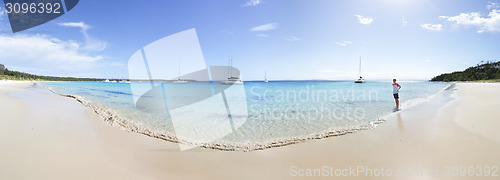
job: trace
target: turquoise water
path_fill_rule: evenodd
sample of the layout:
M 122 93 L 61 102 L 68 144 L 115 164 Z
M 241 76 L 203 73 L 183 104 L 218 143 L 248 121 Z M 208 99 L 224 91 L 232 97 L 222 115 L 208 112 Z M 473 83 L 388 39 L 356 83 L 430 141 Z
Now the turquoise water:
M 252 145 L 267 144 L 317 136 L 335 130 L 344 130 L 369 124 L 390 114 L 395 106 L 391 82 L 369 82 L 361 84 L 350 82 L 312 81 L 278 81 L 269 83 L 259 82 L 247 82 L 243 85 L 222 85 L 217 82 L 191 82 L 187 84 L 175 84 L 171 82 L 135 82 L 129 83 L 81 82 L 46 82 L 42 83 L 57 93 L 77 95 L 91 102 L 104 106 L 124 118 L 149 129 L 152 131 L 176 136 L 189 144 L 209 146 L 213 144 L 234 145 L 240 147 Z M 451 83 L 413 82 L 399 82 L 402 87 L 400 91 L 400 105 L 403 110 L 424 101 L 432 100 L 432 97 L 443 91 Z

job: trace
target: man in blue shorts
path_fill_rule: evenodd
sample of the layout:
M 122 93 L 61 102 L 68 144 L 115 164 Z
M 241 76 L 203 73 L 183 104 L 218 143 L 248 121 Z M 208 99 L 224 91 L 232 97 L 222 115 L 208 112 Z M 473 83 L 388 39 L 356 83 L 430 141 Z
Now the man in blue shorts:
M 393 85 L 392 83 L 393 89 L 393 95 L 395 99 L 396 105 L 396 110 L 400 109 L 399 108 L 399 89 L 401 89 L 401 87 L 397 82 L 396 84 L 396 79 L 393 79 Z

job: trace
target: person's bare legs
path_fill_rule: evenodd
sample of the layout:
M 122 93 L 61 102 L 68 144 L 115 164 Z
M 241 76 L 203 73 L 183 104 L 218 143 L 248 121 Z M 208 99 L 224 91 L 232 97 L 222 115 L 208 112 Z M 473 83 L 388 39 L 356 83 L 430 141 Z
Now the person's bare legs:
M 396 105 L 396 109 L 399 109 L 399 99 L 395 99 Z

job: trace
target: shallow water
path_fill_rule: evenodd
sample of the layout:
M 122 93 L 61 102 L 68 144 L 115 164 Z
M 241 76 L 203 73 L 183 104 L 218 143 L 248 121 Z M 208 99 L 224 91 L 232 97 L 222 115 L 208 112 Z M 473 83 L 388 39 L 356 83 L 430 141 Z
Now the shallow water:
M 363 129 L 371 128 L 374 123 L 391 113 L 395 105 L 392 93 L 392 83 L 372 82 L 357 84 L 350 82 L 314 81 L 280 81 L 267 83 L 261 82 L 247 82 L 243 85 L 222 85 L 217 82 L 191 82 L 187 84 L 174 84 L 170 82 L 135 82 L 129 83 L 79 82 L 44 82 L 43 85 L 58 93 L 76 95 L 91 103 L 100 105 L 130 122 L 141 127 L 144 134 L 152 133 L 156 137 L 161 136 L 168 140 L 177 141 L 169 138 L 178 138 L 182 143 L 198 146 L 227 150 L 242 149 L 247 150 L 260 149 L 289 144 L 313 138 L 319 138 L 344 134 Z M 443 91 L 451 83 L 415 82 L 402 82 L 400 94 L 401 108 L 405 109 L 430 99 Z

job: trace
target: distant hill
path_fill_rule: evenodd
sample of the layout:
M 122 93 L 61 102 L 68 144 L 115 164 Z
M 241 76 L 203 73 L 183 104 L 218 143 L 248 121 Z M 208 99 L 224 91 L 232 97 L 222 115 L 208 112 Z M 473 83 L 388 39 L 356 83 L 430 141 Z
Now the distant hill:
M 34 75 L 27 73 L 15 71 L 12 71 L 8 69 L 2 64 L 0 64 L 0 80 L 4 79 L 5 80 L 25 80 L 46 81 L 104 81 L 104 79 L 88 78 L 82 78 L 68 77 L 64 77 L 44 76 Z
M 464 71 L 457 71 L 455 72 L 442 74 L 431 79 L 431 81 L 466 81 L 489 80 L 496 80 L 500 81 L 500 61 L 496 62 L 492 62 L 488 61 L 485 63 L 479 64 L 473 67 L 469 67 Z

